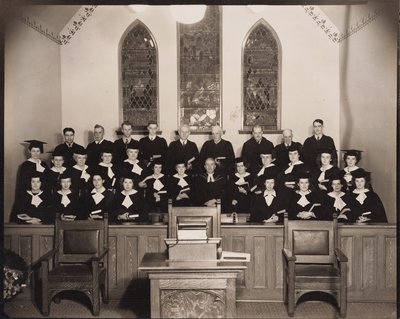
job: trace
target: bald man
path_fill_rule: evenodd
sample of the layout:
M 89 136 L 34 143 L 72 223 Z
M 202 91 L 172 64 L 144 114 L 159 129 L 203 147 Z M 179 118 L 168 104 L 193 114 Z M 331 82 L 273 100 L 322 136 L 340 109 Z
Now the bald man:
M 292 145 L 297 149 L 299 150 L 299 154 L 301 157 L 301 154 L 302 144 L 298 142 L 294 142 L 293 139 L 293 133 L 291 129 L 284 129 L 282 133 L 282 143 L 275 146 L 275 153 L 276 159 L 275 164 L 278 168 L 281 171 L 286 168 L 290 161 L 289 156 L 289 149 Z
M 201 149 L 199 157 L 200 163 L 205 163 L 207 158 L 213 158 L 216 163 L 216 172 L 223 175 L 225 178 L 233 172 L 235 156 L 231 142 L 222 139 L 223 129 L 219 126 L 212 126 L 212 139 L 204 143 Z

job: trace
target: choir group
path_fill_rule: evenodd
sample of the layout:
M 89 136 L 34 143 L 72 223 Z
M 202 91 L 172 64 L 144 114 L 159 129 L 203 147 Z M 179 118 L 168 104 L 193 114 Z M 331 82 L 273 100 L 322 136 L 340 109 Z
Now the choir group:
M 371 186 L 369 172 L 357 166 L 361 158 L 361 150 L 345 150 L 343 158 L 346 166 L 342 170 L 337 167 L 337 151 L 333 139 L 323 134 L 323 121 L 317 118 L 313 123 L 313 136 L 307 138 L 303 144 L 293 141 L 293 135 L 290 129 L 283 130 L 282 143 L 275 146 L 264 137 L 261 126 L 253 127 L 251 138 L 243 144 L 241 158 L 235 158 L 232 144 L 222 138 L 223 130 L 218 126 L 212 127 L 212 139 L 205 142 L 199 152 L 196 144 L 188 139 L 190 132 L 189 127 L 184 125 L 178 129 L 179 138 L 168 145 L 164 138 L 157 136 L 158 123 L 149 123 L 147 127 L 149 134 L 138 141 L 132 138 L 132 125 L 126 121 L 121 124 L 122 137 L 114 142 L 104 140 L 104 127 L 97 124 L 94 128 L 94 141 L 88 144 L 86 148 L 74 142 L 74 128 L 63 128 L 64 143 L 57 146 L 52 153 L 51 168 L 40 158 L 45 142 L 28 140 L 30 158 L 21 164 L 17 177 L 15 201 L 10 222 L 35 224 L 54 222 L 55 214 L 60 213 L 63 220 L 102 218 L 105 211 L 109 214 L 111 222 L 147 222 L 151 213 L 166 213 L 169 197 L 175 206 L 215 206 L 217 199 L 221 199 L 223 213 L 250 213 L 250 222 L 282 222 L 283 212 L 287 211 L 290 219 L 330 219 L 335 211 L 340 222 L 387 222 L 385 211 L 380 199 Z

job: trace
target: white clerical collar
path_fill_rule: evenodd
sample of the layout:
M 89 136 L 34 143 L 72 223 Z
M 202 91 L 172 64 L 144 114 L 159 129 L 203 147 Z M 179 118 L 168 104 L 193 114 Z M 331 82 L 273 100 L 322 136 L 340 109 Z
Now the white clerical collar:
M 105 167 L 113 167 L 113 164 L 111 163 L 108 164 L 101 162 L 100 161 L 99 165 Z
M 154 179 L 159 179 L 163 177 L 165 175 L 161 173 L 157 176 L 156 177 L 153 173 L 152 176 Z
M 81 171 L 85 171 L 89 168 L 88 167 L 87 165 L 84 165 L 83 169 L 79 166 L 77 164 L 72 167 L 74 168 Z
M 121 191 L 121 195 L 122 194 L 125 196 L 129 196 L 137 193 L 138 192 L 134 189 L 133 189 L 128 192 L 124 190 Z
M 59 169 L 54 166 L 50 169 L 54 172 L 59 173 L 63 173 L 66 169 L 66 168 L 62 166 L 60 169 Z
M 188 175 L 184 173 L 181 177 L 178 173 L 177 173 L 172 176 L 179 179 L 181 179 L 187 177 Z
M 106 190 L 104 186 L 103 186 L 98 190 L 94 188 L 93 189 L 91 192 L 92 194 L 101 193 L 102 193 Z
M 27 190 L 27 193 L 31 195 L 32 196 L 38 196 L 42 194 L 43 192 L 41 189 L 38 193 L 34 194 L 31 190 Z
M 353 190 L 353 193 L 358 194 L 369 192 L 370 190 L 365 188 L 361 190 L 356 188 L 356 189 Z
M 357 166 L 350 167 L 348 166 L 344 168 L 345 171 L 350 173 L 351 172 L 358 169 L 360 168 Z
M 336 198 L 344 196 L 346 194 L 343 192 L 337 193 L 333 191 L 331 193 L 330 191 L 327 195 L 333 198 Z
M 104 138 L 103 138 L 99 141 L 95 141 L 96 144 L 101 144 L 104 140 Z
M 325 167 L 322 166 L 320 169 L 322 172 L 326 171 L 332 168 L 334 166 L 330 164 Z
M 235 176 L 239 178 L 244 178 L 250 175 L 251 174 L 247 172 L 246 171 L 242 177 L 239 173 L 235 173 Z
M 304 191 L 298 190 L 296 190 L 296 193 L 302 196 L 303 196 L 307 195 L 311 193 L 311 190 Z
M 139 160 L 137 159 L 133 161 L 129 159 L 125 159 L 127 160 L 124 160 L 124 162 L 127 162 L 133 165 L 137 164 L 138 162 L 139 164 Z
M 68 195 L 72 193 L 71 190 L 67 190 L 64 194 L 62 191 L 63 190 L 58 190 L 57 193 L 64 196 L 64 195 Z
M 298 164 L 303 164 L 303 162 L 299 160 L 293 163 L 291 162 L 290 161 L 289 166 L 300 165 Z
M 36 164 L 37 163 L 39 163 L 40 165 L 41 161 L 42 160 L 38 159 L 36 160 L 32 158 L 29 158 L 28 161 L 29 161 Z

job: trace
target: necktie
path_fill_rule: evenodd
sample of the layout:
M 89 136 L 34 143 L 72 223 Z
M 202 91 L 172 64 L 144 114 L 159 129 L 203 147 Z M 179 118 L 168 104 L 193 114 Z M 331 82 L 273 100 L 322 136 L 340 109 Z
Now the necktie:
M 186 141 L 183 141 L 183 147 L 187 146 L 186 145 Z

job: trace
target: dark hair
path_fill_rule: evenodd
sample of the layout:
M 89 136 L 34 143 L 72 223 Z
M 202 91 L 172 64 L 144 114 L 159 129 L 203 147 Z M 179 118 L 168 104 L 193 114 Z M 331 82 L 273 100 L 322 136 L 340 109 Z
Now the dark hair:
M 155 121 L 149 121 L 147 125 L 148 128 L 151 124 L 153 124 L 157 125 L 158 128 L 158 123 Z
M 75 132 L 73 128 L 69 127 L 65 127 L 63 130 L 63 135 L 65 135 L 67 131 L 68 132 L 73 132 L 71 133 L 75 134 Z
M 125 126 L 131 126 L 132 128 L 132 124 L 128 121 L 123 121 L 121 124 L 121 130 L 125 124 Z
M 94 127 L 94 129 L 99 128 L 101 128 L 103 131 L 104 133 L 105 130 L 103 126 L 99 124 L 96 124 Z
M 343 156 L 343 160 L 346 161 L 348 156 L 355 156 L 356 160 L 356 165 L 361 159 L 361 153 L 359 152 L 354 153 L 356 154 L 351 154 L 348 152 L 346 152 Z
M 313 122 L 313 126 L 315 122 L 316 124 L 316 122 L 322 124 L 320 125 L 324 125 L 324 123 L 322 119 L 315 119 Z

